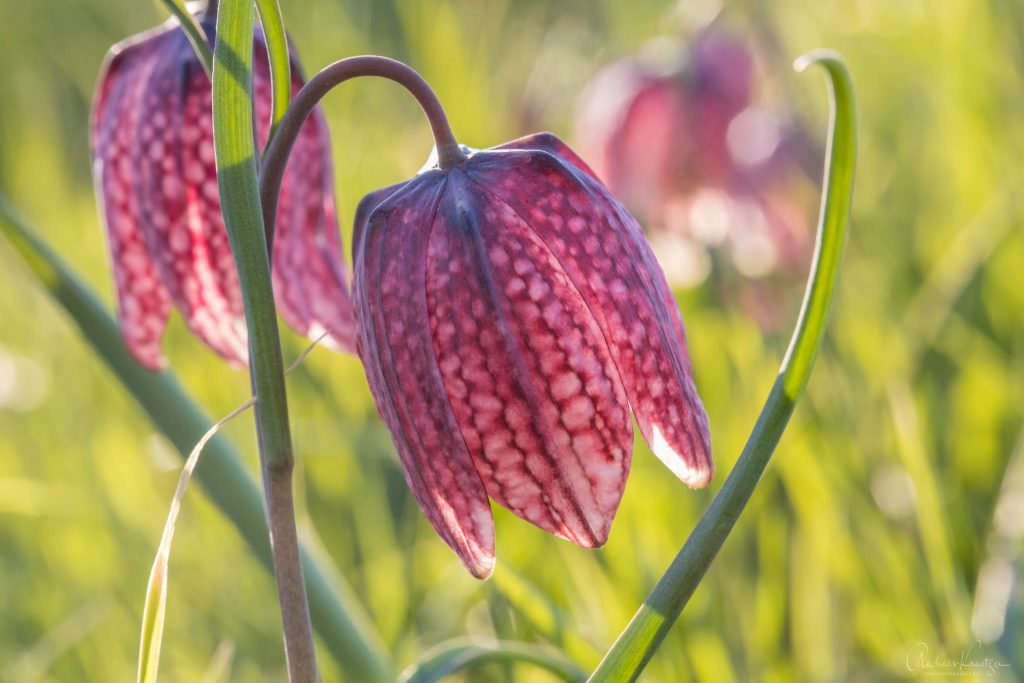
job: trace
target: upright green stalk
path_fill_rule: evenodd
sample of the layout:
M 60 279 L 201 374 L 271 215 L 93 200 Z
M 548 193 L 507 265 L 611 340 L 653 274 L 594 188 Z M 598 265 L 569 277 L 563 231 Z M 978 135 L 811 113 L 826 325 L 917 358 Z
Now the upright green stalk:
M 292 480 L 294 463 L 277 318 L 271 282 L 270 265 L 257 184 L 257 153 L 255 149 L 252 98 L 252 47 L 255 14 L 251 0 L 224 0 L 218 11 L 213 80 L 213 113 L 217 173 L 223 214 L 238 273 L 247 322 L 251 375 L 260 455 L 290 681 L 294 683 L 313 683 L 319 679 L 301 565 L 294 515 Z
M 830 51 L 815 51 L 799 59 L 794 66 L 800 71 L 817 62 L 828 72 L 832 104 L 824 189 L 814 258 L 805 297 L 794 333 L 776 380 L 752 432 L 732 472 L 672 564 L 588 680 L 592 682 L 635 681 L 665 637 L 700 582 L 752 494 L 784 430 L 809 377 L 826 329 L 827 319 L 836 288 L 847 229 L 852 194 L 856 148 L 854 97 L 849 73 L 839 55 Z

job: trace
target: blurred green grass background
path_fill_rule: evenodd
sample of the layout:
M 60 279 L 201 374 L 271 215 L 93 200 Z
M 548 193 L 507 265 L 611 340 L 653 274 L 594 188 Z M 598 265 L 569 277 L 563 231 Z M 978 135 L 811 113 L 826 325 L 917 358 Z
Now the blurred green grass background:
M 759 53 L 759 67 L 823 143 L 827 111 L 820 79 L 791 73 L 788 60 L 816 46 L 841 50 L 857 87 L 861 146 L 850 244 L 831 331 L 805 398 L 747 512 L 645 676 L 654 682 L 922 680 L 907 664 L 924 643 L 933 657 L 998 658 L 997 681 L 1024 679 L 1024 236 L 1021 229 L 1024 129 L 1024 4 L 999 0 L 796 2 L 729 4 L 721 20 L 738 31 L 774 37 L 777 49 Z M 594 665 L 670 561 L 736 458 L 779 364 L 786 333 L 767 334 L 707 285 L 679 293 L 697 378 L 711 421 L 718 474 L 708 491 L 687 492 L 638 440 L 632 473 L 610 541 L 595 553 L 550 537 L 496 508 L 499 562 L 494 580 L 476 583 L 431 531 L 408 492 L 357 360 L 320 349 L 288 380 L 299 469 L 300 528 L 353 585 L 400 668 L 445 639 L 470 633 L 553 644 L 586 668 Z M 181 463 L 5 245 L 0 245 L 0 681 L 123 681 L 134 677 L 144 585 Z M 543 127 L 569 139 L 581 91 L 599 68 L 711 10 L 706 1 L 680 8 L 653 0 L 490 0 L 283 0 L 286 23 L 308 71 L 344 56 L 372 51 L 408 61 L 435 87 L 462 143 L 483 148 Z M 109 303 L 113 289 L 89 174 L 87 123 L 93 84 L 108 46 L 163 19 L 152 2 L 38 0 L 0 5 L 0 189 Z M 257 681 L 285 679 L 273 582 L 197 486 L 188 495 L 172 557 L 162 675 L 164 681 Z M 414 174 L 430 151 L 429 131 L 411 99 L 390 83 L 363 81 L 347 84 L 327 98 L 343 234 L 349 237 L 354 206 L 365 192 Z M 172 317 L 165 346 L 183 382 L 213 415 L 225 414 L 248 396 L 248 378 L 225 367 Z M 466 676 L 471 681 L 551 681 L 533 669 L 492 666 Z M 243 416 L 225 430 L 255 465 L 251 418 Z M 788 316 L 797 311 L 802 289 L 796 282 L 779 293 Z M 286 332 L 287 356 L 296 356 L 305 343 Z M 325 681 L 342 676 L 324 655 Z

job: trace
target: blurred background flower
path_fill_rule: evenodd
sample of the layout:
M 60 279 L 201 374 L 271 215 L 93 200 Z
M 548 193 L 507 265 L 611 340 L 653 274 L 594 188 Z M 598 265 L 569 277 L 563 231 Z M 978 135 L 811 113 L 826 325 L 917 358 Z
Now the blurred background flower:
M 737 0 L 723 12 L 706 0 L 675 6 L 664 0 L 281 0 L 288 27 L 309 72 L 344 55 L 374 52 L 397 56 L 421 70 L 443 101 L 460 141 L 477 148 L 536 130 L 573 134 L 584 88 L 601 70 L 661 35 L 697 36 L 712 17 L 753 54 L 751 98 L 780 117 L 781 130 L 804 130 L 813 154 L 793 172 L 805 189 L 784 197 L 809 231 L 827 113 L 821 75 L 791 73 L 790 60 L 814 46 L 843 52 L 857 86 L 860 130 L 859 165 L 849 248 L 829 336 L 804 399 L 749 507 L 647 673 L 651 682 L 921 681 L 906 669 L 906 656 L 919 641 L 953 658 L 980 639 L 979 653 L 1014 665 L 1003 681 L 1024 680 L 1021 641 L 1024 612 L 1019 464 L 1024 457 L 1024 236 L 1020 187 L 1024 184 L 1024 6 L 1013 2 L 861 0 L 855 3 Z M 778 367 L 802 291 L 802 271 L 778 285 L 779 332 L 765 331 L 749 312 L 720 296 L 731 256 L 710 249 L 713 266 L 703 283 L 675 289 L 686 319 L 694 376 L 709 415 L 718 476 L 704 491 L 687 492 L 637 440 L 630 480 L 606 547 L 592 552 L 542 534 L 498 506 L 494 510 L 500 560 L 493 579 L 481 587 L 434 535 L 410 494 L 356 357 L 318 350 L 287 380 L 299 470 L 299 525 L 359 597 L 400 669 L 443 639 L 468 634 L 517 638 L 561 648 L 583 666 L 593 666 L 670 561 L 732 466 Z M 177 478 L 161 438 L 0 239 L 0 681 L 124 681 L 134 676 L 143 588 Z M 0 2 L 0 36 L 7 51 L 0 75 L 0 188 L 113 308 L 114 294 L 89 174 L 88 111 L 99 66 L 109 45 L 162 20 L 153 4 L 133 0 Z M 273 581 L 198 486 L 190 492 L 178 526 L 161 680 L 256 682 L 284 679 Z M 392 84 L 359 80 L 326 97 L 341 229 L 347 241 L 356 205 L 365 193 L 416 174 L 433 143 L 415 103 Z M 163 348 L 184 383 L 213 415 L 224 415 L 249 394 L 249 379 L 198 347 L 179 317 L 171 316 Z M 256 466 L 251 422 L 242 418 L 224 429 Z M 484 683 L 510 681 L 509 669 L 494 665 L 463 678 Z M 308 343 L 283 329 L 288 359 Z M 342 680 L 331 658 L 322 656 L 324 681 Z M 551 681 L 532 669 L 516 668 L 516 681 Z
M 740 304 L 764 326 L 775 330 L 785 322 L 771 299 L 787 294 L 777 281 L 804 277 L 810 253 L 821 163 L 813 160 L 820 156 L 791 111 L 792 103 L 769 95 L 771 84 L 757 58 L 755 32 L 726 28 L 717 19 L 685 36 L 659 37 L 644 45 L 636 55 L 620 59 L 596 74 L 582 97 L 576 135 L 599 177 L 640 217 L 672 283 L 684 287 L 698 286 L 718 268 L 715 278 L 725 303 Z

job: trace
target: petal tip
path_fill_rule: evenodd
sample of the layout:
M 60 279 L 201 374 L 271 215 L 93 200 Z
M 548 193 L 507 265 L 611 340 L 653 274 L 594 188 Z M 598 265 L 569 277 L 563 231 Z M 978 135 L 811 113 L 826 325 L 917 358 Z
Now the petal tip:
M 119 324 L 124 347 L 133 360 L 145 369 L 152 372 L 162 372 L 168 365 L 167 357 L 163 354 L 159 340 L 153 341 L 144 341 L 133 338 L 134 327 L 125 324 L 122 319 Z
M 583 548 L 591 550 L 598 549 L 605 545 L 609 537 L 611 526 L 611 520 L 607 520 L 609 521 L 601 528 L 592 532 L 588 538 L 572 538 L 573 542 Z
M 679 453 L 666 439 L 658 425 L 653 425 L 650 446 L 654 454 L 688 487 L 692 489 L 699 489 L 708 485 L 713 477 L 714 471 L 713 461 L 710 455 L 710 445 L 701 440 L 700 446 L 697 452 L 686 454 Z
M 707 486 L 714 476 L 714 468 L 710 460 L 707 463 L 698 469 L 690 469 L 688 477 L 680 476 L 680 479 L 691 489 L 701 489 Z
M 494 571 L 496 563 L 495 555 L 491 555 L 479 556 L 471 558 L 461 558 L 465 567 L 475 579 L 481 580 L 486 580 L 490 578 Z

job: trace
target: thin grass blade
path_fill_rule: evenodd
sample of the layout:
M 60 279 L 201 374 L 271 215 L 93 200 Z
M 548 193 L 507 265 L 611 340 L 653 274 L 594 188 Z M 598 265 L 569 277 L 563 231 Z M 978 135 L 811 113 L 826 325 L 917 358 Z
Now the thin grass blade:
M 166 610 L 167 584 L 167 554 L 159 552 L 148 579 L 141 631 L 137 682 L 142 683 L 156 683 Z

